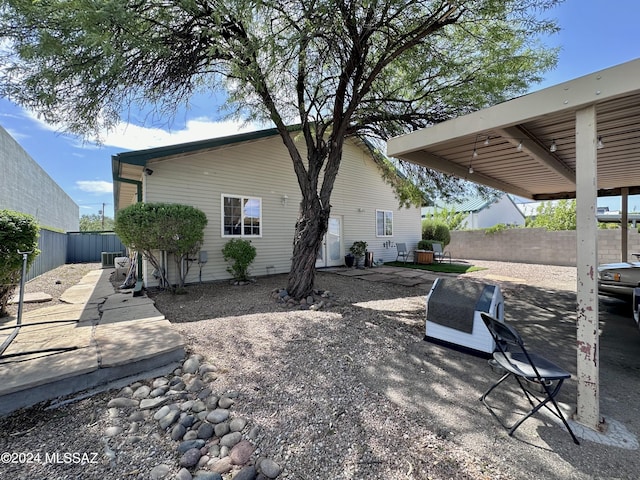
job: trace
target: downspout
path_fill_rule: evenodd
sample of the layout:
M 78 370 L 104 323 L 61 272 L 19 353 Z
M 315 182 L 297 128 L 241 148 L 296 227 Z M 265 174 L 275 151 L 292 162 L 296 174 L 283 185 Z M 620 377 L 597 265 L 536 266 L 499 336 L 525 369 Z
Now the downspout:
M 138 250 L 137 257 L 137 277 L 136 286 L 134 287 L 133 296 L 140 296 L 142 292 L 143 283 L 142 266 L 142 255 Z M 116 176 L 113 180 L 124 183 L 135 184 L 137 189 L 137 200 L 139 203 L 143 201 L 142 188 L 142 181 L 129 179 Z

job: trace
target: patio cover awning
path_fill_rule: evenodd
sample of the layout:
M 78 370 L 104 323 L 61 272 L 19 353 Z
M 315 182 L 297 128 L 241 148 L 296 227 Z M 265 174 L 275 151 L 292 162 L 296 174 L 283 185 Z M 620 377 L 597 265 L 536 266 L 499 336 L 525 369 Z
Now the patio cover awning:
M 632 61 L 541 90 L 500 104 L 405 135 L 393 138 L 388 142 L 387 151 L 389 155 L 520 196 L 537 200 L 576 198 L 578 222 L 577 282 L 578 302 L 577 308 L 578 394 L 577 421 L 594 429 L 600 427 L 598 362 L 597 232 L 596 213 L 597 196 L 623 195 L 623 216 L 625 216 L 627 194 L 640 194 L 640 59 Z M 622 256 L 626 255 L 626 235 L 623 235 Z

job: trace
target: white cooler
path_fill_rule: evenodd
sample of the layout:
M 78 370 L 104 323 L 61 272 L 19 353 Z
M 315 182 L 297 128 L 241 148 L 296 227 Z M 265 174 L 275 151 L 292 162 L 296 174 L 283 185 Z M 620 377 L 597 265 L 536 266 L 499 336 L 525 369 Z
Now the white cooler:
M 467 280 L 437 278 L 426 298 L 426 317 L 425 340 L 429 340 L 449 346 L 457 346 L 479 352 L 490 354 L 495 350 L 495 342 L 481 319 L 480 312 L 484 312 L 504 322 L 504 299 L 498 286 L 479 283 Z

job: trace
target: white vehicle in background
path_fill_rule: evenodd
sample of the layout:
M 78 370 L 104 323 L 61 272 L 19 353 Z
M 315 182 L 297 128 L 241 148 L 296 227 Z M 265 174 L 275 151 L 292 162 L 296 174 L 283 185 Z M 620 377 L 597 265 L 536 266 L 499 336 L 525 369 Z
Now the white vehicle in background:
M 598 290 L 600 294 L 609 295 L 624 299 L 632 300 L 633 314 L 636 323 L 640 328 L 640 262 L 620 262 L 622 263 L 603 264 L 598 267 Z M 639 258 L 640 254 L 633 254 Z
M 598 267 L 598 290 L 601 294 L 614 296 L 631 299 L 634 292 L 634 288 L 640 287 L 640 262 L 622 262 L 620 263 L 603 264 Z

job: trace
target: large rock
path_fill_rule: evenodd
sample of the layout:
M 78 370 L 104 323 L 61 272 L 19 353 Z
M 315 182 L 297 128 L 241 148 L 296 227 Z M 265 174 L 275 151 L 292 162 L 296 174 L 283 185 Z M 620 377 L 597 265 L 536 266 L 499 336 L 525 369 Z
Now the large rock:
M 274 479 L 282 472 L 282 468 L 278 464 L 272 460 L 268 459 L 264 459 L 260 464 L 260 469 L 264 475 L 270 479 Z
M 197 432 L 198 438 L 200 438 L 206 440 L 212 437 L 214 433 L 214 427 L 211 423 L 205 422 L 203 422 L 198 428 Z
M 228 434 L 221 438 L 220 443 L 221 446 L 226 446 L 231 448 L 240 442 L 242 438 L 242 436 L 240 432 L 233 432 Z
M 230 429 L 230 431 L 234 432 L 238 432 L 242 431 L 245 427 L 247 423 L 247 420 L 243 418 L 236 418 L 232 419 L 229 425 Z
M 159 424 L 160 428 L 165 429 L 169 427 L 175 423 L 178 419 L 180 416 L 180 412 L 177 410 L 171 410 L 169 413 L 159 420 Z
M 107 407 L 112 408 L 110 407 L 121 408 L 131 408 L 139 406 L 139 400 L 123 397 L 118 397 L 113 399 L 108 402 Z
M 189 450 L 195 448 L 199 449 L 203 447 L 205 445 L 205 441 L 201 439 L 196 439 L 192 440 L 188 440 L 181 442 L 178 446 L 178 452 L 180 453 L 184 453 Z
M 209 467 L 212 471 L 221 474 L 229 472 L 232 468 L 232 464 L 229 457 L 226 457 L 218 460 Z
M 228 419 L 230 414 L 229 410 L 219 408 L 212 411 L 207 415 L 206 420 L 213 424 L 217 424 L 223 422 Z
M 200 366 L 200 363 L 198 359 L 194 357 L 190 357 L 184 362 L 183 367 L 182 369 L 183 373 L 189 373 L 193 374 L 197 372 Z
M 254 466 L 247 466 L 240 470 L 233 478 L 233 480 L 255 480 L 257 475 L 257 472 Z
M 151 391 L 150 387 L 146 385 L 142 385 L 134 391 L 132 397 L 137 399 L 141 399 L 146 398 L 148 397 Z
M 181 457 L 179 461 L 180 466 L 187 468 L 193 467 L 198 464 L 198 462 L 202 456 L 199 448 L 191 448 L 184 453 Z
M 151 480 L 160 480 L 165 478 L 171 469 L 170 465 L 164 464 L 160 464 L 152 469 L 150 473 L 150 476 Z
M 147 409 L 153 409 L 161 406 L 168 402 L 169 398 L 161 396 L 157 396 L 150 398 L 145 398 L 140 401 L 139 408 L 144 410 Z
M 243 465 L 247 463 L 253 453 L 255 449 L 253 445 L 249 441 L 245 440 L 242 440 L 234 446 L 231 450 L 229 456 L 233 464 L 238 465 Z

